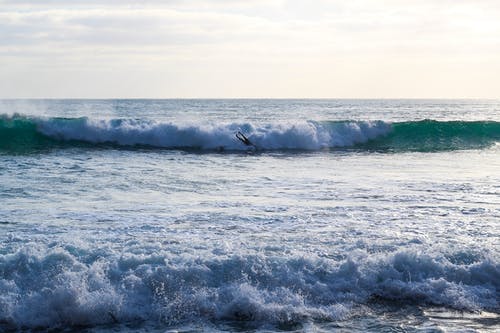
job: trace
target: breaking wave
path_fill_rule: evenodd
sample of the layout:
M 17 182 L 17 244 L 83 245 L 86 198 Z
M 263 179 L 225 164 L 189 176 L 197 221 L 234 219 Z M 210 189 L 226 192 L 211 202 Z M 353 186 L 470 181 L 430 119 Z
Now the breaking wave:
M 401 152 L 408 151 L 434 151 L 468 149 L 480 149 L 492 146 L 500 140 L 500 122 L 488 121 L 441 121 L 427 120 L 389 123 L 384 121 L 304 121 L 261 124 L 243 123 L 176 123 L 142 119 L 113 119 L 107 120 L 86 118 L 45 118 L 16 115 L 10 116 L 0 116 L 0 151 L 17 152 L 40 150 L 61 147 L 113 145 L 127 147 L 150 147 L 168 149 L 238 151 L 249 149 L 234 136 L 239 130 L 246 135 L 258 150 L 294 150 L 353 149 Z
M 306 320 L 344 320 L 379 301 L 434 305 L 469 311 L 499 311 L 498 296 L 500 277 L 500 265 L 491 258 L 479 256 L 465 262 L 438 254 L 427 254 L 409 250 L 380 254 L 359 253 L 341 262 L 317 257 L 273 257 L 261 255 L 239 255 L 204 258 L 168 254 L 164 252 L 148 255 L 106 253 L 69 247 L 39 248 L 35 246 L 0 255 L 0 328 L 52 328 L 72 326 L 123 323 L 137 321 L 176 324 L 196 319 L 207 322 L 230 321 L 254 322 L 258 325 L 274 325 L 300 323 Z

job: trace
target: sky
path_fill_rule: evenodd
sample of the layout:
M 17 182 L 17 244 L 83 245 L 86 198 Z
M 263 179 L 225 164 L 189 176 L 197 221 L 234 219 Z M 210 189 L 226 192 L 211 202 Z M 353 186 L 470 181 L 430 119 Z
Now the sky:
M 500 0 L 216 0 L 149 0 L 142 1 L 120 0 L 0 0 L 0 98 L 500 98 Z

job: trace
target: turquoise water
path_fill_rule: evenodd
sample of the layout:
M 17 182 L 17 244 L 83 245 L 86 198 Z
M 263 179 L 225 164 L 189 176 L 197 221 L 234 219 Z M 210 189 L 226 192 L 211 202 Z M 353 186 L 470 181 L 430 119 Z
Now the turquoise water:
M 428 100 L 9 100 L 0 102 L 0 328 L 4 330 L 78 330 L 88 332 L 135 331 L 347 331 L 400 331 L 421 332 L 464 331 L 493 332 L 499 329 L 500 245 L 500 101 Z M 241 130 L 255 145 L 246 147 L 233 134 Z

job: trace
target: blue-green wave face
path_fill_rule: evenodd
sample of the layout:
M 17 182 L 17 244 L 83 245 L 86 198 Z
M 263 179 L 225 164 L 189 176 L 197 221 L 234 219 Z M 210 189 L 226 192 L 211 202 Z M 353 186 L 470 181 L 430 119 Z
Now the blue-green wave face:
M 16 116 L 12 117 L 5 117 L 0 117 L 0 151 L 10 153 L 24 153 L 33 152 L 49 148 L 54 142 L 48 137 L 38 132 L 36 123 L 28 118 Z
M 235 132 L 242 131 L 257 149 L 265 151 L 279 150 L 298 151 L 333 150 L 359 150 L 387 152 L 431 152 L 468 149 L 482 149 L 490 147 L 500 141 L 500 123 L 492 121 L 441 121 L 427 120 L 389 123 L 382 121 L 342 121 L 320 122 L 310 121 L 262 124 L 242 123 L 228 123 L 216 124 L 198 123 L 180 124 L 142 119 L 118 119 L 104 120 L 84 118 L 39 118 L 16 115 L 14 116 L 0 116 L 0 153 L 26 153 L 73 147 L 87 148 L 108 146 L 129 148 L 138 146 L 143 147 L 167 149 L 234 151 L 245 150 L 249 148 L 235 137 Z
M 392 124 L 392 131 L 385 135 L 369 141 L 361 145 L 361 147 L 378 150 L 387 150 L 399 152 L 410 151 L 430 152 L 435 151 L 472 149 L 481 149 L 490 147 L 500 141 L 500 123 L 492 121 L 475 121 L 471 122 L 463 121 L 445 121 L 424 120 L 420 121 L 401 122 Z

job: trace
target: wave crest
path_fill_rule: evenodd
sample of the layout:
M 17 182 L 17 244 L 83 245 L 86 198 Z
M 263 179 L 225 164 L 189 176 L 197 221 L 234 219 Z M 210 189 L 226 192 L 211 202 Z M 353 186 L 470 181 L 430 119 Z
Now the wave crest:
M 36 250 L 32 247 L 21 249 L 17 253 L 0 255 L 0 321 L 15 327 L 53 327 L 73 325 L 93 325 L 141 320 L 154 322 L 179 323 L 197 318 L 208 321 L 230 320 L 249 321 L 262 325 L 271 324 L 276 325 L 300 322 L 307 319 L 320 320 L 342 320 L 354 315 L 363 306 L 377 306 L 375 300 L 395 301 L 412 304 L 431 304 L 450 308 L 473 311 L 489 310 L 499 311 L 497 294 L 500 278 L 500 268 L 497 262 L 485 257 L 469 264 L 454 264 L 441 255 L 423 254 L 409 250 L 388 254 L 358 254 L 342 262 L 314 257 L 272 257 L 260 255 L 235 255 L 231 257 L 195 258 L 160 253 L 152 255 L 115 254 L 80 256 L 72 249 L 57 248 Z
M 140 146 L 167 149 L 246 151 L 249 147 L 241 143 L 235 136 L 236 131 L 242 131 L 259 150 L 314 150 L 351 148 L 365 150 L 388 151 L 434 151 L 464 149 L 480 149 L 491 146 L 500 140 L 500 123 L 488 121 L 467 122 L 461 121 L 449 121 L 443 122 L 428 120 L 391 123 L 382 121 L 328 121 L 324 122 L 304 121 L 259 124 L 247 123 L 176 123 L 142 119 L 113 119 L 107 120 L 86 118 L 34 118 L 17 115 L 0 117 L 0 150 L 6 151 L 27 150 L 80 145 L 104 145 L 109 144 L 127 147 Z

